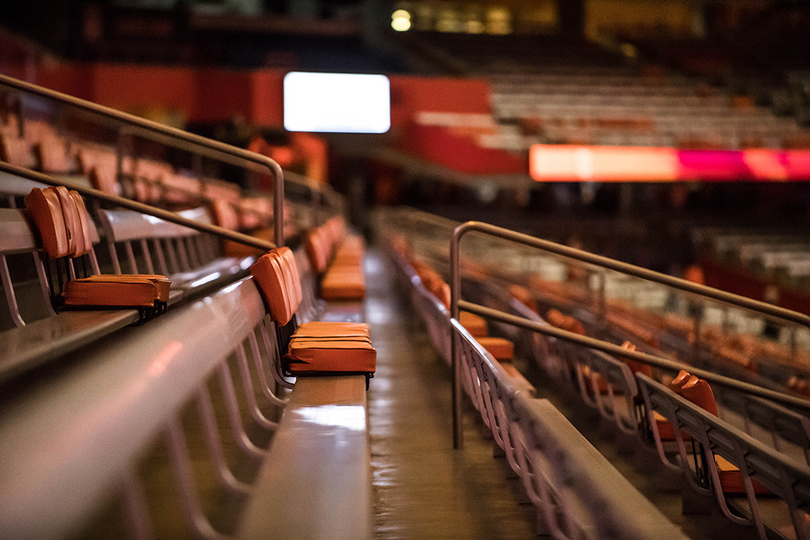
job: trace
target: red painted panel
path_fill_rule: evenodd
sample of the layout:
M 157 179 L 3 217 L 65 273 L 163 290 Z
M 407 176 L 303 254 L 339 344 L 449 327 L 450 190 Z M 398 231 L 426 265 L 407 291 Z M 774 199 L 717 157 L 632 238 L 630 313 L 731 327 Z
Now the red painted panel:
M 440 126 L 424 126 L 413 123 L 407 127 L 403 140 L 404 149 L 423 159 L 464 173 L 475 174 L 528 174 L 528 164 L 526 155 L 512 153 L 504 150 L 485 148 L 478 145 L 473 138 L 452 134 L 448 128 Z
M 41 67 L 37 75 L 37 79 L 36 84 L 54 90 L 76 97 L 88 100 L 94 100 L 93 92 L 92 75 L 95 65 L 89 64 L 58 63 L 58 65 Z
M 209 68 L 195 71 L 195 105 L 188 120 L 199 122 L 215 122 L 239 116 L 247 120 L 251 120 L 252 106 L 251 83 L 251 72 L 243 70 L 236 70 Z
M 195 73 L 193 68 L 129 65 L 96 64 L 93 76 L 93 100 L 101 104 L 130 112 L 144 112 L 158 110 L 183 113 L 187 119 L 193 115 L 196 102 L 196 86 Z
M 392 126 L 402 126 L 411 120 L 415 112 L 423 111 L 432 112 L 486 113 L 491 112 L 490 97 L 490 86 L 487 81 L 470 79 L 434 78 L 389 75 L 391 86 Z
M 251 83 L 252 106 L 251 118 L 254 123 L 269 126 L 283 126 L 283 79 L 286 72 L 278 70 L 260 70 L 251 72 Z

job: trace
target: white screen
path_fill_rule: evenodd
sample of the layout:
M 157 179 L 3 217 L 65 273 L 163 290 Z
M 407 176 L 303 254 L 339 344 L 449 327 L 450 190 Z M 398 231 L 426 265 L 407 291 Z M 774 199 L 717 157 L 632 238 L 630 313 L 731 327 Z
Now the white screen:
M 386 133 L 390 127 L 390 88 L 389 79 L 383 75 L 291 72 L 284 77 L 284 127 L 289 131 L 361 133 Z

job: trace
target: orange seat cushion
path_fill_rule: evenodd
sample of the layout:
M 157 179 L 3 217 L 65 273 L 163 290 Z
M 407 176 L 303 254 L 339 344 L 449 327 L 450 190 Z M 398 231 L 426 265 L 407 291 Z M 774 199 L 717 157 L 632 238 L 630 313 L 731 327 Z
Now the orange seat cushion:
M 300 339 L 291 342 L 288 353 L 285 357 L 290 373 L 301 374 L 331 372 L 364 373 L 374 373 L 376 369 L 376 350 L 366 341 L 329 341 Z
M 472 313 L 462 311 L 460 314 L 459 321 L 466 330 L 475 338 L 488 336 L 488 325 L 485 319 Z
M 362 274 L 357 275 L 351 274 L 338 274 L 334 275 L 330 273 L 322 280 L 321 287 L 321 298 L 328 301 L 333 300 L 337 301 L 346 300 L 363 300 L 365 296 L 365 284 Z
M 351 337 L 361 337 L 370 338 L 370 330 L 368 325 L 364 323 L 332 322 L 318 321 L 313 321 L 299 326 L 293 337 L 315 337 L 320 338 L 326 336 L 335 336 L 336 338 Z
M 477 340 L 497 361 L 510 361 L 513 359 L 514 351 L 514 345 L 512 341 L 503 338 L 495 337 L 478 337 Z
M 745 490 L 742 478 L 738 468 L 720 455 L 715 454 L 715 460 L 717 464 L 721 487 L 724 493 L 737 494 L 744 494 Z M 763 495 L 772 494 L 772 492 L 752 478 L 752 486 L 755 493 Z

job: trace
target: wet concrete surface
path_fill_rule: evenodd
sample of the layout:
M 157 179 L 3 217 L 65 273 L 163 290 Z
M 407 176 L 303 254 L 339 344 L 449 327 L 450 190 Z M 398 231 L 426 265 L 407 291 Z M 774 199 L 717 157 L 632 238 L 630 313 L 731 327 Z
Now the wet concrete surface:
M 455 538 L 476 539 L 534 538 L 534 507 L 519 504 L 518 480 L 507 479 L 508 465 L 504 458 L 493 458 L 493 441 L 482 437 L 481 421 L 476 418 L 477 413 L 469 406 L 464 417 L 465 448 L 455 451 L 452 446 L 451 385 L 450 369 L 435 353 L 420 322 L 416 322 L 407 302 L 402 299 L 404 291 L 398 291 L 391 264 L 381 252 L 369 249 L 365 266 L 367 295 L 365 304 L 366 316 L 378 354 L 376 375 L 371 381 L 368 398 L 373 486 L 375 501 L 375 534 L 377 538 L 451 539 Z

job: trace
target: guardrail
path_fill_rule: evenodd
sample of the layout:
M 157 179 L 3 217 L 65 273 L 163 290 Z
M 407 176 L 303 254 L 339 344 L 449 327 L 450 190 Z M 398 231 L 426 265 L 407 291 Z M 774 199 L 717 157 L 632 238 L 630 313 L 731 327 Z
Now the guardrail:
M 810 328 L 810 316 L 656 272 L 640 267 L 485 223 L 470 221 L 455 228 L 450 246 L 451 294 L 451 317 L 457 320 L 461 309 L 488 318 L 521 327 L 566 341 L 657 367 L 673 370 L 688 369 L 692 374 L 712 382 L 810 412 L 810 401 L 740 381 L 654 355 L 627 350 L 612 344 L 556 328 L 473 303 L 461 300 L 460 243 L 465 234 L 475 231 L 500 239 L 535 248 L 578 261 L 665 285 L 675 289 L 740 307 Z M 453 373 L 453 432 L 454 448 L 463 447 L 463 438 L 461 420 L 461 384 L 455 339 L 451 342 Z
M 283 219 L 283 206 L 285 195 L 285 178 L 281 167 L 269 157 L 126 113 L 0 74 L 0 88 L 6 88 L 27 95 L 31 95 L 72 107 L 84 112 L 99 116 L 116 125 L 119 134 L 118 149 L 120 159 L 122 148 L 122 141 L 125 137 L 135 135 L 151 139 L 166 145 L 175 147 L 193 154 L 244 166 L 246 163 L 259 168 L 268 170 L 274 179 L 274 245 L 284 246 Z M 339 208 L 343 208 L 343 202 L 338 194 L 298 175 L 292 175 L 296 181 L 305 185 L 315 197 L 316 209 L 323 200 Z M 4 169 L 5 171 L 20 174 L 20 169 Z M 26 177 L 46 183 L 42 178 Z M 21 129 L 23 118 L 20 109 Z

